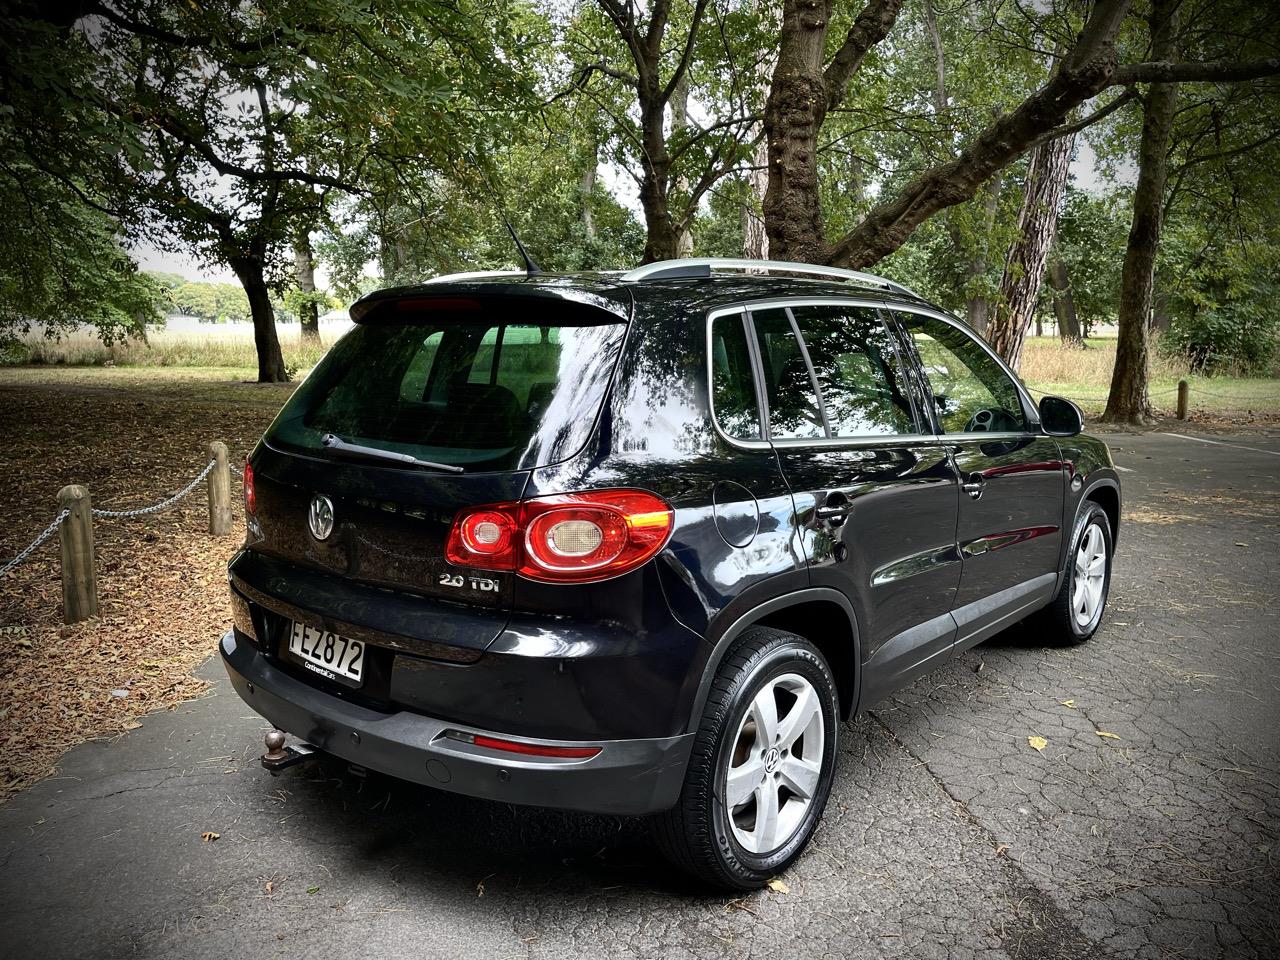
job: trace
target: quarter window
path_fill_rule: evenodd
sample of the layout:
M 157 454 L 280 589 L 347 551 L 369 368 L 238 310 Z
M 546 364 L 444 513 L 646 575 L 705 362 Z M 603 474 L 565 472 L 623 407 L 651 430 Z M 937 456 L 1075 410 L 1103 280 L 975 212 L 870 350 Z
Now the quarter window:
M 874 309 L 854 306 L 811 305 L 793 307 L 792 312 L 808 352 L 817 381 L 832 437 L 845 438 L 915 433 L 911 403 L 904 389 L 897 350 L 888 330 Z
M 942 431 L 949 434 L 967 432 L 1020 432 L 1028 428 L 1018 389 L 999 363 L 973 338 L 955 326 L 937 319 L 920 315 L 899 313 L 900 320 L 914 342 L 925 375 L 930 386 Z
M 712 325 L 712 395 L 714 411 L 718 423 L 729 437 L 756 440 L 761 438 L 759 411 L 743 314 L 730 314 L 715 318 Z

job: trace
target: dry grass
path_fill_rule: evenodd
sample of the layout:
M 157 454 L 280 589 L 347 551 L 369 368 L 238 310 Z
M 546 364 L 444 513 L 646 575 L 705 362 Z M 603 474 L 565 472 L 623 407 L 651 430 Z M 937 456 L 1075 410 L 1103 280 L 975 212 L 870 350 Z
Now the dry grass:
M 246 326 L 231 328 L 211 325 L 208 332 L 159 330 L 149 333 L 146 341 L 133 337 L 107 346 L 89 331 L 76 331 L 51 339 L 37 333 L 28 334 L 8 349 L 6 360 L 12 364 L 75 366 L 219 367 L 257 371 L 256 351 L 251 329 Z M 281 345 L 287 369 L 302 370 L 314 365 L 337 336 L 333 331 L 322 331 L 322 346 L 302 345 L 295 328 L 280 328 Z
M 1154 409 L 1165 414 L 1172 414 L 1176 407 L 1177 384 L 1180 379 L 1187 379 L 1190 390 L 1189 402 L 1192 418 L 1255 415 L 1270 417 L 1280 413 L 1280 379 L 1239 376 L 1238 371 L 1226 371 L 1212 377 L 1191 374 L 1187 362 L 1166 356 L 1155 345 L 1152 349 L 1149 390 Z M 1100 413 L 1105 404 L 1116 353 L 1116 340 L 1106 338 L 1090 339 L 1085 349 L 1066 347 L 1055 337 L 1028 338 L 1020 372 L 1025 382 L 1037 393 L 1051 393 L 1068 397 L 1080 403 L 1087 413 Z
M 1026 341 L 1020 373 L 1029 384 L 1051 383 L 1056 384 L 1072 383 L 1087 386 L 1108 387 L 1115 361 L 1117 341 L 1113 338 L 1091 338 L 1084 349 L 1065 347 L 1057 337 L 1031 337 Z M 1171 380 L 1175 382 L 1190 375 L 1189 365 L 1184 360 L 1166 357 L 1156 346 L 1151 352 L 1151 375 L 1154 380 Z

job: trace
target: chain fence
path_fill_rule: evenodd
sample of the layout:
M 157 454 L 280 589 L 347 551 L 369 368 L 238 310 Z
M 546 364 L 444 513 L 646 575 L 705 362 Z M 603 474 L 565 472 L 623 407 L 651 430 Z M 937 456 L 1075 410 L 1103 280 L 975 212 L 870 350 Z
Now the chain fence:
M 23 562 L 52 536 L 70 515 L 70 510 L 63 509 L 40 535 L 12 559 L 0 567 L 0 578 Z
M 129 519 L 158 513 L 170 508 L 191 494 L 216 466 L 217 461 L 211 458 L 198 475 L 177 493 L 150 506 L 119 510 L 93 508 L 91 512 L 94 517 L 121 519 Z M 10 571 L 25 561 L 57 532 L 59 528 L 70 516 L 70 510 L 63 509 L 42 533 L 14 557 L 0 566 L 0 577 L 4 577 Z M 229 462 L 230 469 L 238 476 L 243 476 L 243 471 Z
M 204 480 L 216 464 L 216 460 L 211 459 L 200 473 L 185 487 L 175 495 L 150 506 L 124 510 L 110 510 L 95 508 L 91 509 L 95 517 L 119 518 L 130 518 L 158 513 L 177 503 L 190 494 L 200 482 Z
M 1255 395 L 1249 396 L 1233 394 L 1225 394 L 1220 392 L 1207 390 L 1199 386 L 1195 386 L 1192 392 L 1193 396 L 1199 394 L 1203 394 L 1214 398 L 1256 403 L 1265 401 L 1269 399 L 1276 399 L 1275 396 L 1269 398 L 1265 396 Z

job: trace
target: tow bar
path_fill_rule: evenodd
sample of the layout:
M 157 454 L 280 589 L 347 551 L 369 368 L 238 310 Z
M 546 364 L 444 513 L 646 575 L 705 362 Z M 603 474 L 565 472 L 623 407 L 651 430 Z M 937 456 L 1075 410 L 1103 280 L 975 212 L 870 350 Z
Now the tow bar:
M 260 759 L 263 767 L 274 775 L 286 768 L 314 759 L 317 753 L 316 748 L 300 740 L 296 746 L 286 746 L 286 733 L 277 729 L 273 729 L 265 735 L 265 744 L 267 751 Z

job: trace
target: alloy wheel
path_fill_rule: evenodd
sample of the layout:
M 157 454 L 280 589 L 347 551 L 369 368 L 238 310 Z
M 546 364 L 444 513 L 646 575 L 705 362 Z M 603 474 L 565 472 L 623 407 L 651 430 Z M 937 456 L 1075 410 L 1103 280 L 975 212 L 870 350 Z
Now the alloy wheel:
M 817 791 L 824 759 L 824 719 L 820 697 L 811 682 L 796 674 L 787 674 L 771 679 L 755 696 L 738 727 L 724 781 L 725 803 L 733 833 L 739 844 L 752 854 L 765 855 L 783 846 L 801 825 Z
M 1099 524 L 1093 523 L 1087 529 L 1079 544 L 1075 555 L 1072 591 L 1072 611 L 1078 626 L 1086 629 L 1092 625 L 1101 613 L 1105 586 L 1107 554 L 1106 542 Z

